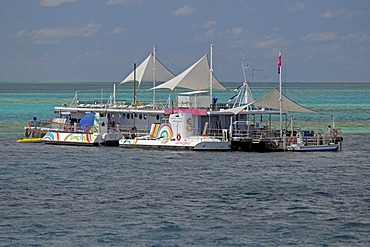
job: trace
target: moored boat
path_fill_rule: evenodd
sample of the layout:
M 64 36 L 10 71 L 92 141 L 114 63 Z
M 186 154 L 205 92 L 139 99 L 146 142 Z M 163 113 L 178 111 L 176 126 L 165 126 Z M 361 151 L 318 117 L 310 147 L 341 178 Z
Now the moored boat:
M 38 143 L 42 142 L 42 138 L 38 137 L 23 137 L 25 138 L 17 139 L 16 142 L 21 143 Z
M 336 151 L 341 149 L 341 143 L 343 139 L 339 134 L 337 129 L 331 128 L 329 133 L 323 134 L 319 134 L 312 131 L 297 131 L 295 135 L 293 130 L 291 133 L 292 134 L 289 138 L 289 145 L 286 146 L 287 151 L 304 152 L 319 152 L 332 151 Z
M 101 145 L 114 146 L 118 146 L 119 142 L 123 135 L 116 129 L 109 127 L 109 123 L 108 118 L 98 113 L 88 113 L 83 117 L 82 117 L 79 123 L 69 124 L 63 125 L 63 128 L 55 130 L 49 130 L 42 139 L 43 142 L 47 144 L 72 145 L 80 145 L 97 146 Z
M 151 130 L 149 135 L 140 137 L 136 137 L 129 139 L 123 139 L 119 142 L 121 147 L 138 147 L 145 148 L 168 149 L 190 150 L 201 151 L 199 150 L 216 151 L 226 151 L 231 150 L 231 143 L 228 139 L 228 129 L 223 130 L 222 136 L 207 136 L 207 130 L 205 130 L 203 135 L 198 135 L 198 116 L 188 113 L 179 112 L 181 113 L 174 113 L 170 114 L 168 123 L 162 123 L 152 124 Z
M 313 151 L 317 152 L 332 151 L 336 151 L 339 149 L 339 145 L 334 143 L 328 143 L 330 144 L 320 145 L 313 145 L 307 146 L 303 145 L 293 144 L 289 146 L 287 146 L 287 150 L 289 151 L 302 152 L 313 152 Z

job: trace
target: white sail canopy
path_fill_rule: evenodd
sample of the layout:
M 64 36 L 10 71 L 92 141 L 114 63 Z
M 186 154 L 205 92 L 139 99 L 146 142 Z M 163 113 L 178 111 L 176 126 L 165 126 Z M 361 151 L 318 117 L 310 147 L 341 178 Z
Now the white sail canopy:
M 136 80 L 139 82 L 139 86 L 142 81 L 149 82 L 154 81 L 153 69 L 153 63 L 154 55 L 151 53 L 136 69 Z M 167 81 L 173 78 L 174 78 L 174 74 L 167 69 L 158 59 L 155 59 L 155 80 L 161 82 Z M 120 85 L 128 82 L 133 82 L 134 80 L 134 72 L 133 70 L 120 84 Z
M 185 88 L 193 90 L 201 90 L 210 89 L 210 75 L 209 71 L 210 69 L 208 61 L 207 54 L 206 54 L 194 64 L 177 76 L 169 80 L 164 83 L 151 89 L 155 89 L 164 88 L 172 90 L 177 87 Z M 212 74 L 212 89 L 217 89 L 226 90 L 226 89 Z
M 273 89 L 273 90 L 263 96 L 259 99 L 251 103 L 252 104 L 256 106 L 263 107 L 267 108 L 280 109 L 280 93 L 277 89 Z M 318 113 L 314 111 L 313 111 L 298 104 L 288 98 L 282 94 L 282 111 L 285 112 L 292 112 L 313 113 Z

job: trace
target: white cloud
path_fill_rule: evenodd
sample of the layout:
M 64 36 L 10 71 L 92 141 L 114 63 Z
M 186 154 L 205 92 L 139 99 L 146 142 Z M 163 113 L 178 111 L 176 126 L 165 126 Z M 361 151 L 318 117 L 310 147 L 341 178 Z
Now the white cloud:
M 343 55 L 340 55 L 336 56 L 329 58 L 329 61 L 336 62 L 343 62 L 347 60 L 346 58 L 347 57 Z
M 56 7 L 61 5 L 65 3 L 68 3 L 77 1 L 79 0 L 40 0 L 40 6 L 47 7 Z
M 216 25 L 216 21 L 209 21 L 201 25 L 201 28 L 206 29 L 211 29 Z
M 338 34 L 335 32 L 316 32 L 318 33 L 313 33 L 306 35 L 303 39 L 303 40 L 308 41 L 332 41 L 337 39 L 338 38 Z
M 204 41 L 212 39 L 216 36 L 217 33 L 215 28 L 213 27 L 217 24 L 216 23 L 215 21 L 209 21 L 207 22 L 199 25 L 193 26 L 196 28 L 202 29 L 200 30 L 203 32 L 195 35 L 195 39 L 199 41 Z
M 107 0 L 106 3 L 106 5 L 110 6 L 113 5 L 118 5 L 123 4 L 121 5 L 130 4 L 137 4 L 141 2 L 140 0 Z
M 254 45 L 255 48 L 270 49 L 275 49 L 282 46 L 286 43 L 284 39 L 280 37 L 275 34 L 270 34 L 260 40 L 262 41 L 255 42 Z
M 231 29 L 231 34 L 234 35 L 241 35 L 243 33 L 244 29 L 243 27 L 236 27 Z
M 290 12 L 294 12 L 304 10 L 306 8 L 306 4 L 301 2 L 296 2 L 298 3 L 295 3 L 288 8 L 289 13 Z
M 345 40 L 353 42 L 363 42 L 370 41 L 370 37 L 369 33 L 368 33 L 362 31 L 343 35 L 339 35 L 335 32 L 323 32 L 313 33 L 309 34 L 302 38 L 303 40 L 308 41 L 330 41 L 341 40 Z
M 213 39 L 219 37 L 227 39 L 235 39 L 242 35 L 245 32 L 244 27 L 235 27 L 228 29 L 220 31 L 216 29 L 216 21 L 208 21 L 204 23 L 199 25 L 196 25 L 193 27 L 201 30 L 201 32 L 195 35 L 195 39 L 199 41 L 205 41 Z
M 100 27 L 100 24 L 96 23 L 92 23 L 85 26 L 70 27 L 52 28 L 45 28 L 37 30 L 28 31 L 22 30 L 17 33 L 18 38 L 19 37 L 31 37 L 35 39 L 37 44 L 38 43 L 48 43 L 56 39 L 70 37 L 77 37 L 81 36 L 84 37 L 88 37 L 92 36 L 99 31 Z
M 359 42 L 366 41 L 370 41 L 370 37 L 369 33 L 368 33 L 361 31 L 360 32 L 349 34 L 342 36 L 342 39 L 352 41 L 361 41 Z
M 190 6 L 188 5 L 184 5 L 184 6 L 180 8 L 173 11 L 172 10 L 172 15 L 177 16 L 184 16 L 192 14 L 194 11 L 194 9 Z
M 340 10 L 327 10 L 321 13 L 321 17 L 324 18 L 328 18 L 343 17 L 347 17 L 349 18 L 355 16 L 363 15 L 365 13 L 361 11 L 351 10 L 342 9 Z
M 119 35 L 124 33 L 125 32 L 125 28 L 121 27 L 115 27 L 110 33 L 113 35 Z

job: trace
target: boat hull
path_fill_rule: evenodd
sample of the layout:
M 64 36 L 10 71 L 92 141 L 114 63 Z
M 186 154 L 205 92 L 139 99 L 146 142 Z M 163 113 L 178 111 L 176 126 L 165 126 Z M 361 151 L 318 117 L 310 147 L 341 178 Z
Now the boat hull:
M 47 132 L 43 138 L 42 137 L 42 141 L 46 144 L 64 145 L 87 146 L 97 146 L 101 145 L 108 146 L 119 146 L 119 139 L 122 138 L 121 133 L 107 133 L 103 134 L 93 133 L 80 133 L 62 132 L 54 131 L 52 132 Z
M 210 139 L 204 139 L 184 140 L 180 141 L 172 140 L 167 141 L 158 139 L 153 140 L 147 139 L 128 139 L 120 141 L 120 146 L 127 148 L 146 148 L 159 149 L 182 150 L 206 151 L 227 151 L 231 150 L 231 143 L 227 141 L 222 141 L 215 139 L 208 138 Z
M 302 146 L 298 146 L 296 145 L 292 146 L 288 146 L 287 149 L 288 151 L 301 152 L 321 152 L 336 151 L 339 149 L 338 145 L 334 144 L 330 144 L 332 145 L 320 145 Z
M 29 138 L 25 137 L 27 138 L 18 139 L 17 142 L 20 143 L 38 143 L 42 142 L 42 138 Z

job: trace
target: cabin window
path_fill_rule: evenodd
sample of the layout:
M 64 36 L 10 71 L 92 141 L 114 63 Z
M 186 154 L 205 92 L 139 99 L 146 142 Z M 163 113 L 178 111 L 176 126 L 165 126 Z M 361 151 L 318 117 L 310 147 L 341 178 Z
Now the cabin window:
M 134 119 L 134 114 L 131 114 L 131 118 Z
M 142 114 L 139 114 L 139 118 L 141 121 L 142 118 Z
M 111 115 L 112 120 L 115 116 L 115 114 L 113 112 Z
M 156 120 L 159 120 L 160 119 L 159 115 L 156 115 Z
M 130 119 L 130 115 L 131 114 L 127 113 L 127 119 Z
M 147 119 L 147 115 L 145 113 L 144 115 L 144 119 L 146 120 Z

